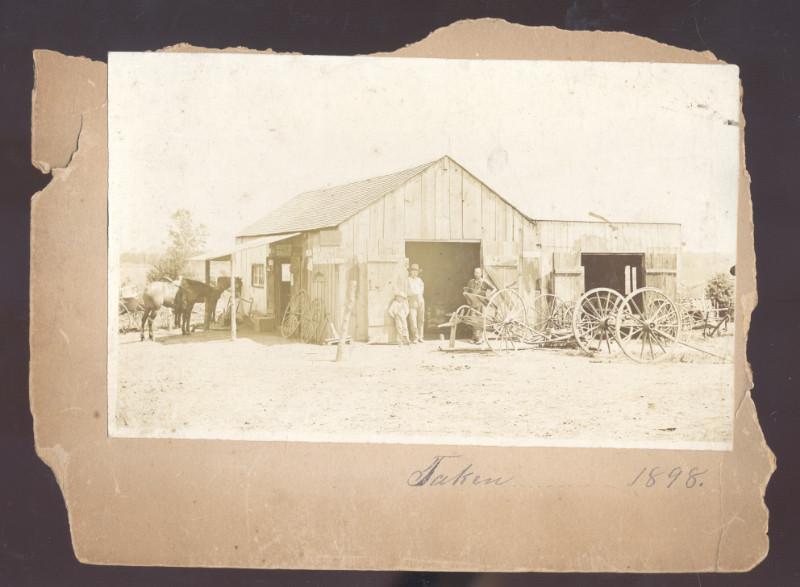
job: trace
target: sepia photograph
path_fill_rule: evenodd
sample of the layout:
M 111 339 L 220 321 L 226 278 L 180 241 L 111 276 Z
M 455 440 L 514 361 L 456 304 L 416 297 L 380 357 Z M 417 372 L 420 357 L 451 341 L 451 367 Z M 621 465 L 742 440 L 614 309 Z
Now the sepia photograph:
M 319 56 L 167 52 L 109 54 L 108 65 L 108 285 L 108 433 L 113 437 L 221 439 L 268 441 L 732 450 L 733 446 L 736 235 L 740 161 L 739 72 L 734 65 Z

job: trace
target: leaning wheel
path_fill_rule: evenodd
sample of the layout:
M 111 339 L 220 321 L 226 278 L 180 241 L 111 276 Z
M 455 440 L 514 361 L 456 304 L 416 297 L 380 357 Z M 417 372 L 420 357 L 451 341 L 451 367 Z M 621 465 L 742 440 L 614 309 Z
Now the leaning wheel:
M 631 292 L 624 300 L 618 311 L 615 330 L 615 337 L 622 351 L 631 359 L 638 362 L 650 362 L 662 360 L 668 355 L 671 346 L 676 342 L 681 331 L 681 314 L 677 305 L 662 291 L 651 287 L 644 287 Z
M 571 310 L 570 306 L 557 296 L 552 294 L 539 294 L 533 301 L 529 324 L 533 330 L 543 335 L 571 327 Z
M 625 297 L 617 291 L 607 288 L 595 288 L 584 293 L 578 301 L 573 311 L 572 318 L 572 324 L 573 334 L 578 345 L 585 352 L 592 355 L 600 353 L 612 354 L 619 350 L 615 340 L 615 331 L 617 311 Z
M 483 331 L 485 340 L 490 349 L 496 352 L 516 350 L 518 343 L 523 342 L 528 338 L 530 329 L 526 322 L 527 314 L 526 308 L 523 300 L 519 293 L 512 289 L 506 288 L 493 293 L 483 310 Z
M 308 343 L 317 342 L 320 321 L 322 316 L 322 305 L 320 300 L 315 298 L 309 302 L 308 306 L 301 315 L 300 322 L 300 334 L 302 341 Z
M 280 328 L 282 336 L 288 338 L 295 334 L 298 329 L 306 304 L 306 294 L 304 290 L 301 290 L 291 297 L 284 313 Z

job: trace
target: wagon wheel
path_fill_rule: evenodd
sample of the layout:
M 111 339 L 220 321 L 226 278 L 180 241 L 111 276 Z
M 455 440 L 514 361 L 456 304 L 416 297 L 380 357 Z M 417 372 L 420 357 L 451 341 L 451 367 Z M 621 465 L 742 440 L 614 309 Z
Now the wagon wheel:
M 292 336 L 297 330 L 300 324 L 301 317 L 306 305 L 306 294 L 304 290 L 300 290 L 296 294 L 292 295 L 284 313 L 280 329 L 283 337 L 288 338 Z
M 515 290 L 506 288 L 493 293 L 483 310 L 483 328 L 485 340 L 490 349 L 496 352 L 503 351 L 516 350 L 517 343 L 526 341 L 531 333 L 526 321 L 527 313 L 523 299 Z
M 570 306 L 557 296 L 552 294 L 541 294 L 536 297 L 533 302 L 529 326 L 538 333 L 545 334 L 571 327 L 571 310 Z
M 309 302 L 308 306 L 302 313 L 300 319 L 300 334 L 302 341 L 308 343 L 313 342 L 317 342 L 318 338 L 319 325 L 322 315 L 322 305 L 320 300 L 316 298 Z
M 660 290 L 650 287 L 644 287 L 631 292 L 624 300 L 619 309 L 616 322 L 615 337 L 625 355 L 637 362 L 650 362 L 662 360 L 667 356 L 670 348 L 677 340 L 681 330 L 681 316 L 678 306 Z
M 558 329 L 562 330 L 565 329 L 571 329 L 573 320 L 574 311 L 575 307 L 573 303 L 562 301 L 560 305 L 556 308 L 555 321 Z
M 611 354 L 619 350 L 615 338 L 615 331 L 617 312 L 624 299 L 623 295 L 616 291 L 608 288 L 595 288 L 584 293 L 578 301 L 573 310 L 572 319 L 573 334 L 577 343 L 582 350 L 589 354 L 604 353 Z

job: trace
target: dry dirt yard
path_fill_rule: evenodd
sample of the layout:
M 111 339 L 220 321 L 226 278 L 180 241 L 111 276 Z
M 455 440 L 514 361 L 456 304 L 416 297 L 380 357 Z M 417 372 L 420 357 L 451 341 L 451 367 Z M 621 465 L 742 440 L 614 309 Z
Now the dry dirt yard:
M 630 446 L 701 448 L 727 448 L 732 439 L 733 369 L 730 362 L 687 350 L 675 353 L 667 363 L 637 364 L 622 356 L 598 361 L 570 349 L 526 350 L 500 355 L 480 351 L 442 352 L 438 339 L 409 347 L 355 344 L 348 348 L 347 361 L 335 363 L 336 347 L 304 344 L 268 335 L 245 333 L 233 342 L 227 332 L 199 332 L 187 337 L 158 330 L 157 341 L 139 342 L 137 332 L 120 335 L 116 401 L 109 404 L 113 436 L 130 436 L 305 441 L 430 443 L 499 445 Z M 709 343 L 718 352 L 732 354 L 733 336 L 722 336 Z M 459 341 L 460 349 L 471 346 Z

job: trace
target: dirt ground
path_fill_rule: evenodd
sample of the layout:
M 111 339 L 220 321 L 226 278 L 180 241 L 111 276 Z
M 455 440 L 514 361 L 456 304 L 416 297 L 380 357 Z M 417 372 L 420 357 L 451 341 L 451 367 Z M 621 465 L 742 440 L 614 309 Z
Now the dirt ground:
M 523 350 L 501 355 L 483 352 L 459 340 L 459 353 L 438 350 L 447 343 L 434 340 L 409 347 L 356 343 L 348 348 L 347 361 L 335 363 L 336 347 L 305 344 L 270 335 L 245 332 L 234 342 L 226 331 L 198 332 L 185 338 L 176 331 L 159 330 L 156 342 L 139 342 L 137 333 L 120 334 L 116 404 L 110 402 L 113 435 L 134 436 L 352 442 L 384 442 L 505 445 L 628 446 L 725 448 L 732 440 L 733 374 L 732 363 L 689 350 L 676 352 L 666 363 L 637 364 L 622 356 L 597 360 L 570 349 Z M 733 336 L 694 341 L 728 355 L 732 354 Z

